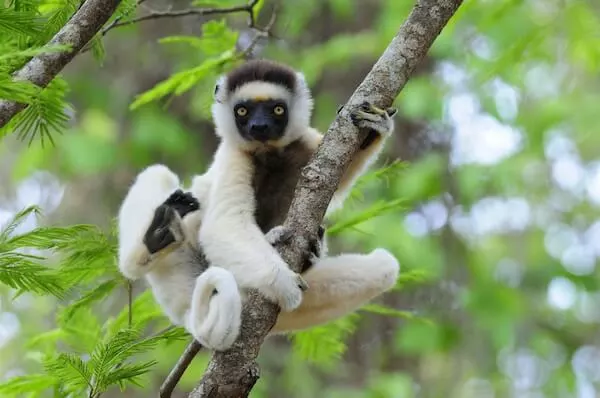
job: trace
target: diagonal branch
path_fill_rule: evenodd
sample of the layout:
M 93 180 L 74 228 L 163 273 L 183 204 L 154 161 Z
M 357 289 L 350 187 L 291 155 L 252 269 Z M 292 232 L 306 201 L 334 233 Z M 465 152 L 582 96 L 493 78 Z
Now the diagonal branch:
M 40 87 L 46 87 L 58 74 L 78 53 L 86 43 L 90 41 L 114 13 L 121 0 L 86 0 L 83 4 L 59 32 L 50 40 L 49 45 L 70 45 L 70 50 L 62 52 L 40 54 L 34 57 L 12 76 L 16 80 L 26 80 Z M 5 126 L 18 112 L 25 108 L 26 104 L 5 100 L 0 100 L 0 128 Z
M 316 235 L 327 208 L 340 179 L 365 136 L 365 132 L 359 132 L 350 121 L 350 111 L 366 100 L 381 108 L 389 107 L 407 82 L 413 70 L 424 57 L 435 39 L 457 10 L 463 0 L 417 0 L 417 3 L 393 40 L 351 97 L 331 126 L 316 154 L 303 170 L 284 226 L 294 231 L 293 238 L 276 248 L 293 270 L 300 270 L 302 254 L 308 249 L 309 237 Z M 214 353 L 199 385 L 190 393 L 189 398 L 206 398 L 247 397 L 259 377 L 259 368 L 256 361 L 260 348 L 266 336 L 275 323 L 279 311 L 278 307 L 252 291 L 244 308 L 240 337 L 229 351 Z

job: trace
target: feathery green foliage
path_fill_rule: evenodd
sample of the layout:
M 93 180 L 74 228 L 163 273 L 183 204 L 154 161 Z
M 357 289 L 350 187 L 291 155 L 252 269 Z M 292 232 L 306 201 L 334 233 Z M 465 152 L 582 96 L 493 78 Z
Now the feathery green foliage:
M 0 282 L 16 290 L 20 294 L 26 291 L 41 294 L 50 294 L 60 298 L 64 294 L 65 286 L 56 272 L 42 264 L 44 257 L 25 252 L 38 248 L 28 243 L 26 236 L 35 236 L 35 233 L 27 233 L 16 236 L 15 231 L 21 226 L 30 215 L 39 215 L 39 207 L 33 206 L 18 213 L 5 225 L 0 230 Z M 53 234 L 38 233 L 37 242 L 50 242 Z
M 165 38 L 160 42 L 169 44 L 182 43 L 192 46 L 207 58 L 198 66 L 178 72 L 149 90 L 137 96 L 134 102 L 130 105 L 130 109 L 136 109 L 141 106 L 160 99 L 168 95 L 180 95 L 191 89 L 201 81 L 230 64 L 238 60 L 239 55 L 235 50 L 235 44 L 237 40 L 238 34 L 227 27 L 224 20 L 208 22 L 202 25 L 202 38 L 191 38 L 183 36 L 178 36 Z
M 68 296 L 73 297 L 56 315 L 57 328 L 33 337 L 28 345 L 33 350 L 44 353 L 40 363 L 45 373 L 14 377 L 0 385 L 0 391 L 3 397 L 10 397 L 25 393 L 36 394 L 52 389 L 61 397 L 84 395 L 97 398 L 113 384 L 123 389 L 128 384 L 140 385 L 138 378 L 152 369 L 156 361 L 136 359 L 150 352 L 160 343 L 175 341 L 187 337 L 187 333 L 181 328 L 171 328 L 147 335 L 149 324 L 166 321 L 149 290 L 137 297 L 131 308 L 125 308 L 117 316 L 102 323 L 92 308 L 93 304 L 108 297 L 124 284 L 115 264 L 115 238 L 111 233 L 105 234 L 96 227 L 87 225 L 77 225 L 66 227 L 37 227 L 23 233 L 17 233 L 29 216 L 40 216 L 39 207 L 32 206 L 18 213 L 0 229 L 0 282 L 18 290 L 20 294 L 27 292 L 42 294 L 51 294 L 65 301 Z M 54 261 L 56 266 L 50 266 Z
M 20 112 L 4 127 L 3 131 L 16 131 L 20 139 L 27 140 L 31 144 L 34 138 L 40 136 L 43 145 L 46 139 L 54 144 L 52 134 L 57 133 L 62 133 L 66 127 L 69 120 L 67 113 L 70 107 L 65 101 L 65 97 L 68 86 L 61 78 L 57 77 L 34 98 L 24 110 Z
M 325 365 L 330 364 L 337 359 L 339 359 L 346 349 L 345 339 L 356 329 L 360 316 L 356 313 L 352 313 L 330 323 L 326 325 L 318 326 L 305 331 L 298 332 L 292 335 L 293 349 L 302 357 L 313 362 Z

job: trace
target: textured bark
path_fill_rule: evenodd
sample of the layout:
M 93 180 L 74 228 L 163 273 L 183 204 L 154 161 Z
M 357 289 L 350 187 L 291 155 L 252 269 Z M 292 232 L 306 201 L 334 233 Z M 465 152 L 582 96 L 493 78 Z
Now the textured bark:
M 277 247 L 283 259 L 296 271 L 300 270 L 302 254 L 308 249 L 309 238 L 315 236 L 340 179 L 365 136 L 366 132 L 359 132 L 350 121 L 350 111 L 366 101 L 382 108 L 389 107 L 405 85 L 415 67 L 424 57 L 435 39 L 461 4 L 463 0 L 419 0 L 393 40 L 351 97 L 331 126 L 316 154 L 302 172 L 289 213 L 284 225 L 294 232 L 291 238 Z M 190 393 L 190 398 L 230 398 L 247 397 L 259 377 L 259 370 L 256 359 L 264 339 L 275 323 L 279 308 L 253 292 L 244 308 L 241 335 L 229 351 L 214 353 L 199 386 Z
M 48 44 L 53 45 L 70 45 L 71 49 L 67 51 L 41 54 L 33 58 L 22 68 L 14 74 L 15 80 L 27 80 L 40 87 L 46 87 L 53 79 L 101 29 L 115 11 L 121 0 L 87 0 L 72 17 L 69 21 L 51 40 Z M 25 104 L 4 100 L 0 100 L 0 128 L 4 126 L 20 111 L 25 108 Z

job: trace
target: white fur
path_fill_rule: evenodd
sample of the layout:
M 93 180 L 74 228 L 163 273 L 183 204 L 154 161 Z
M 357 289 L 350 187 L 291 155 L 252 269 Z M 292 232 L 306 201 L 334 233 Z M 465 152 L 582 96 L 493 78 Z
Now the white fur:
M 119 268 L 123 275 L 131 279 L 137 279 L 144 276 L 153 290 L 153 294 L 165 313 L 174 324 L 184 326 L 194 337 L 208 348 L 219 350 L 228 348 L 238 336 L 241 317 L 241 298 L 234 276 L 223 268 L 211 267 L 197 277 L 199 270 L 198 264 L 194 263 L 193 252 L 198 249 L 196 237 L 201 223 L 201 210 L 186 215 L 177 228 L 180 241 L 171 245 L 155 254 L 150 254 L 143 242 L 143 237 L 153 217 L 155 209 L 167 199 L 179 186 L 179 178 L 163 165 L 155 165 L 147 168 L 139 175 L 127 195 L 119 212 Z M 203 186 L 207 190 L 211 185 L 206 183 L 207 179 L 200 176 L 194 180 L 194 194 L 204 198 L 208 195 L 201 191 Z M 215 288 L 219 293 L 210 296 Z
M 294 311 L 280 313 L 276 324 L 270 334 L 275 334 L 308 328 L 331 321 L 355 310 L 377 296 L 388 290 L 395 285 L 400 269 L 399 264 L 394 256 L 385 249 L 377 249 L 367 255 L 357 254 L 343 254 L 338 256 L 321 258 L 304 276 L 310 287 L 304 294 L 302 304 Z
M 156 207 L 178 187 L 178 179 L 165 166 L 150 166 L 140 174 L 127 196 L 120 211 L 120 251 L 119 266 L 136 267 L 135 275 L 145 275 L 159 304 L 174 324 L 182 325 L 202 344 L 209 349 L 224 350 L 230 347 L 238 336 L 241 323 L 242 297 L 238 289 L 238 281 L 246 282 L 249 277 L 260 287 L 262 281 L 254 273 L 240 266 L 249 264 L 242 260 L 236 275 L 219 267 L 212 266 L 197 278 L 190 274 L 190 258 L 183 251 L 171 248 L 142 264 L 127 264 L 122 260 L 130 254 L 123 243 L 130 242 L 129 247 L 140 246 L 135 250 L 148 253 L 141 241 L 145 230 L 137 233 L 138 240 L 136 245 L 125 232 L 135 230 L 127 227 L 139 225 L 147 229 Z M 327 246 L 324 240 L 320 258 L 304 276 L 310 287 L 305 293 L 301 305 L 291 312 L 282 312 L 270 335 L 304 329 L 330 321 L 355 310 L 394 285 L 399 272 L 399 263 L 387 250 L 377 249 L 366 255 L 349 253 L 327 258 Z M 209 172 L 194 178 L 191 191 L 206 198 L 206 192 L 201 189 L 211 187 L 209 176 L 217 176 Z M 189 225 L 189 232 L 197 231 L 204 222 L 198 217 Z M 147 220 L 135 219 L 129 209 L 133 209 L 147 215 Z M 238 258 L 236 253 L 229 248 L 224 248 L 222 257 Z M 142 200 L 146 194 L 158 195 L 162 201 Z M 219 293 L 211 298 L 212 291 L 216 288 Z M 155 207 L 144 209 L 151 201 Z M 188 231 L 185 227 L 185 222 L 191 214 L 184 218 L 184 231 Z M 147 184 L 158 180 L 158 184 Z M 224 212 L 227 217 L 235 216 Z
M 215 173 L 208 205 L 199 233 L 199 239 L 206 256 L 212 264 L 225 268 L 234 274 L 240 288 L 257 288 L 267 297 L 278 303 L 284 311 L 294 310 L 301 303 L 302 291 L 299 286 L 303 283 L 301 276 L 291 270 L 268 241 L 256 223 L 254 218 L 255 208 L 254 192 L 251 183 L 253 172 L 253 164 L 250 156 L 224 141 L 217 150 L 211 169 Z

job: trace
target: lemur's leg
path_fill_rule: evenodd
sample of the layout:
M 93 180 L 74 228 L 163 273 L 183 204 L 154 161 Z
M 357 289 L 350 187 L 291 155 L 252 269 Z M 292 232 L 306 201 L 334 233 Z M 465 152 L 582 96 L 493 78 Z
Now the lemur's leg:
M 171 194 L 179 188 L 179 179 L 170 169 L 163 165 L 152 165 L 141 172 L 137 177 L 122 203 L 118 216 L 119 239 L 118 258 L 118 266 L 123 275 L 130 279 L 138 279 L 147 273 L 151 268 L 150 263 L 155 257 L 144 243 L 144 238 L 151 224 L 161 226 L 156 213 L 157 208 L 168 199 Z M 155 243 L 161 245 L 160 238 L 170 239 L 162 236 L 162 231 L 161 236 L 157 235 Z M 158 218 L 164 215 L 161 211 Z
M 311 287 L 305 292 L 301 306 L 291 312 L 281 312 L 271 333 L 280 333 L 307 328 L 328 322 L 343 316 L 357 309 L 372 299 L 388 290 L 395 285 L 399 272 L 399 264 L 394 256 L 385 249 L 377 249 L 367 255 L 357 254 L 346 254 L 319 259 L 303 276 Z
M 153 219 L 144 236 L 143 241 L 151 255 L 174 243 L 181 243 L 185 238 L 195 239 L 195 237 L 187 237 L 183 229 L 182 220 L 185 216 L 192 212 L 199 210 L 199 202 L 189 193 L 185 193 L 180 189 L 176 189 L 161 205 L 156 208 Z

